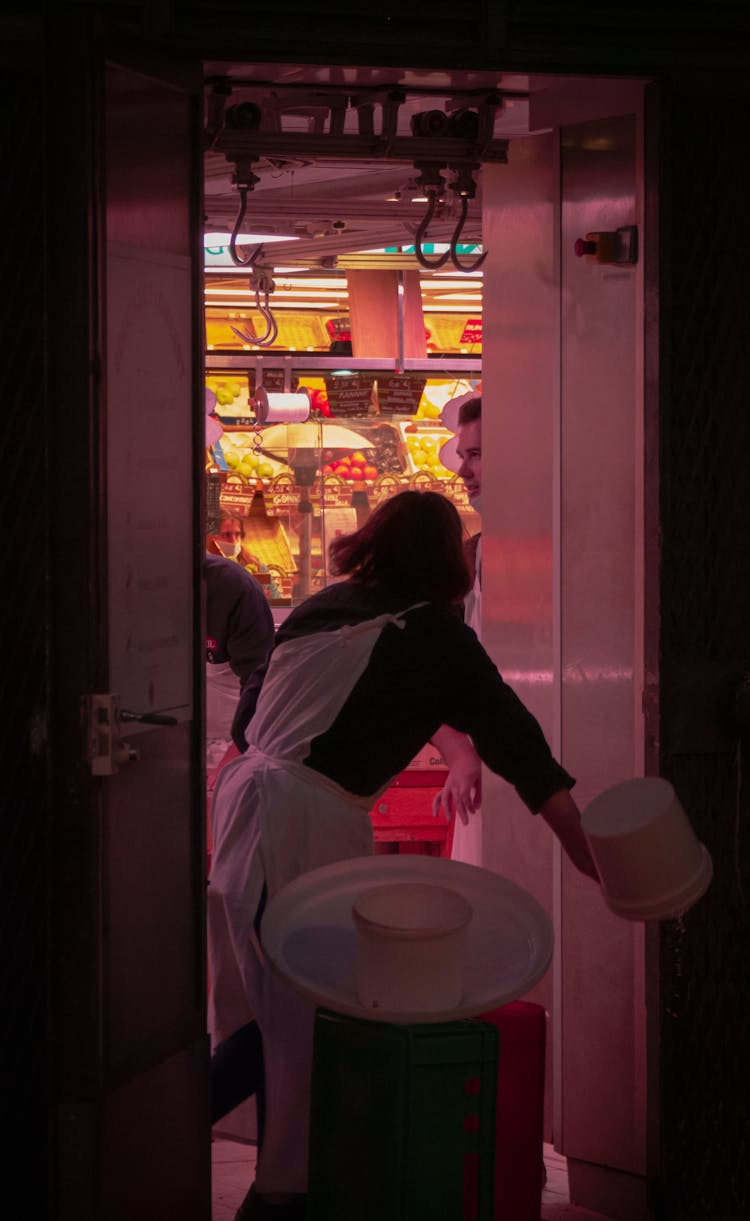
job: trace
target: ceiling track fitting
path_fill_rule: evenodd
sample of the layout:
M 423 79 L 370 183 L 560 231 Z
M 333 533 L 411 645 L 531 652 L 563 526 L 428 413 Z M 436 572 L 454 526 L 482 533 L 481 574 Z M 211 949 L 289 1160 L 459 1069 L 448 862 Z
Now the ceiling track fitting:
M 247 132 L 225 128 L 211 147 L 233 161 L 245 157 L 255 160 L 273 156 L 370 162 L 374 160 L 385 162 L 442 162 L 454 165 L 473 165 L 479 162 L 507 163 L 509 140 L 494 139 L 481 143 L 472 143 L 453 137 L 364 137 L 356 135 L 335 136 L 328 134 Z
M 406 98 L 405 90 L 391 88 L 374 91 L 332 90 L 328 89 L 299 91 L 253 89 L 258 101 L 248 99 L 227 107 L 235 85 L 224 78 L 215 82 L 209 95 L 205 139 L 206 147 L 234 163 L 233 181 L 239 190 L 241 203 L 231 236 L 230 255 L 235 266 L 260 266 L 264 248 L 260 246 L 246 258 L 237 251 L 237 237 L 245 214 L 247 194 L 259 180 L 251 168 L 260 158 L 288 157 L 371 162 L 411 163 L 420 173 L 418 180 L 428 194 L 428 210 L 415 235 L 415 253 L 421 266 L 435 271 L 450 259 L 457 270 L 466 273 L 477 270 L 486 257 L 486 252 L 471 264 L 461 264 L 456 250 L 467 217 L 468 199 L 475 195 L 475 175 L 483 162 L 507 163 L 508 140 L 493 139 L 496 112 L 503 106 L 503 96 L 495 90 L 448 98 L 445 111 L 425 111 L 410 115 L 412 136 L 397 136 L 399 110 Z M 445 183 L 440 171 L 446 167 L 457 176 L 451 187 L 461 199 L 461 216 L 451 238 L 449 250 L 434 260 L 427 258 L 422 248 L 427 228 L 442 205 Z M 308 122 L 308 131 L 282 131 L 282 117 L 287 114 Z M 357 111 L 358 134 L 344 134 L 346 113 L 350 107 Z M 381 106 L 381 135 L 374 134 L 375 105 Z

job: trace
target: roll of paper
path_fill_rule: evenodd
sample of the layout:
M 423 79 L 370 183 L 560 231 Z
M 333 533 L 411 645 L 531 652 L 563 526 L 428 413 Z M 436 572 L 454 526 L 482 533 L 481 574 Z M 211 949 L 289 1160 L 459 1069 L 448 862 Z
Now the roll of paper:
M 277 423 L 300 423 L 308 420 L 310 413 L 310 400 L 309 393 L 303 389 L 293 393 L 277 392 L 266 392 L 261 385 L 256 392 L 251 404 L 255 412 L 258 423 L 262 425 Z

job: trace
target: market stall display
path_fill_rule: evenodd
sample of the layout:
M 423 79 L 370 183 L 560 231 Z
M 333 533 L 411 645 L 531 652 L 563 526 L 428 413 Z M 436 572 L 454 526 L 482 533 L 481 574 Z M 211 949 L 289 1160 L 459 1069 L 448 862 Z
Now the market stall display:
M 479 527 L 460 480 L 440 462 L 440 448 L 451 434 L 441 425 L 440 414 L 446 402 L 457 393 L 469 393 L 478 383 L 466 378 L 361 370 L 286 370 L 276 365 L 237 372 L 210 372 L 206 384 L 215 401 L 210 420 L 213 438 L 206 455 L 208 474 L 219 483 L 219 509 L 244 516 L 247 548 L 257 562 L 251 570 L 260 577 L 273 604 L 288 607 L 332 579 L 327 568 L 328 545 L 335 535 L 358 527 L 376 505 L 408 487 L 439 490 L 450 498 L 466 521 L 467 536 Z M 302 393 L 307 397 L 306 419 L 263 423 L 264 415 L 256 405 L 270 396 L 289 402 Z

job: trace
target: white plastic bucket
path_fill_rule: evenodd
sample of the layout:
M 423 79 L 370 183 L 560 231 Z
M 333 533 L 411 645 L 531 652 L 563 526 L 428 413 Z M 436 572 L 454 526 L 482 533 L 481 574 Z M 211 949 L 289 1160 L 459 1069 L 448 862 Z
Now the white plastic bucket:
M 367 1008 L 406 1012 L 450 1009 L 460 1003 L 463 991 L 463 966 L 466 931 L 472 916 L 472 905 L 461 895 L 447 888 L 418 882 L 403 882 L 372 888 L 361 893 L 353 903 L 352 910 L 358 945 L 358 997 Z
M 643 778 L 624 782 L 607 789 L 589 803 L 582 815 L 582 825 L 598 870 L 606 903 L 618 915 L 634 920 L 667 919 L 681 915 L 701 897 L 709 886 L 713 872 L 710 854 L 697 838 L 672 786 L 662 778 Z

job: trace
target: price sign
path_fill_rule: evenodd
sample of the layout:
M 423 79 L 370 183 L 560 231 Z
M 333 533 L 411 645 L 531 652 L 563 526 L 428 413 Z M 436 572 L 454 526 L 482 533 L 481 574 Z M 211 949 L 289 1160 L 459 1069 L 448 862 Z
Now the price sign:
M 441 492 L 459 508 L 469 508 L 470 504 L 467 491 L 463 482 L 460 478 L 450 479 L 442 482 Z
M 346 507 L 351 506 L 352 496 L 352 487 L 336 475 L 326 476 L 323 481 L 321 497 L 322 505 L 326 508 Z
M 370 414 L 374 376 L 358 374 L 343 376 L 326 375 L 325 380 L 328 399 L 332 416 L 362 416 Z
M 378 478 L 369 493 L 369 498 L 372 504 L 379 504 L 405 489 L 406 484 L 396 476 L 391 474 L 385 474 Z
M 482 318 L 467 318 L 464 328 L 460 337 L 460 343 L 474 344 L 482 342 Z
M 270 497 L 273 513 L 276 514 L 280 511 L 295 509 L 300 499 L 300 494 L 290 475 L 282 474 L 272 480 L 270 491 Z
M 264 390 L 268 393 L 279 393 L 284 391 L 284 369 L 266 369 L 264 368 L 262 372 L 262 385 Z
M 249 487 L 243 480 L 224 485 L 221 496 L 221 508 L 225 511 L 239 513 L 242 517 L 248 513 L 254 498 L 254 487 Z
M 423 376 L 411 373 L 380 375 L 377 380 L 377 393 L 381 415 L 403 414 L 413 416 L 418 408 L 427 379 Z
M 431 474 L 425 471 L 419 471 L 411 476 L 409 481 L 410 487 L 414 490 L 423 492 L 430 491 L 441 493 L 443 492 L 443 482 Z
M 216 533 L 219 529 L 221 506 L 220 502 L 221 478 L 218 473 L 208 473 L 206 485 L 206 524 L 207 533 Z

